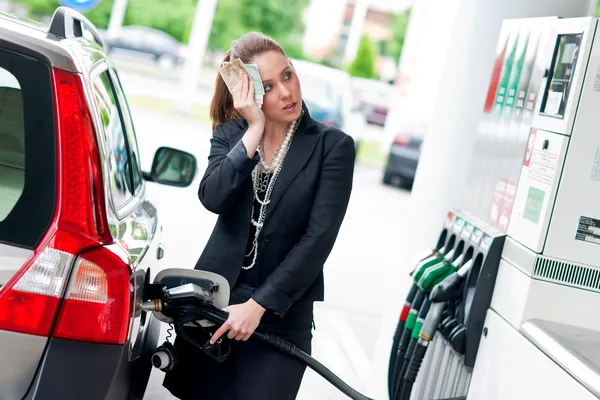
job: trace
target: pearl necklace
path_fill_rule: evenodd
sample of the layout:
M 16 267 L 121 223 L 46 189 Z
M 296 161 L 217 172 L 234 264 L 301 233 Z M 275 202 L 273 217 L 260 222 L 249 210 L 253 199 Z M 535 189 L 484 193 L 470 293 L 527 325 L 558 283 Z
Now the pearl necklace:
M 254 205 L 252 206 L 251 223 L 256 227 L 251 250 L 245 257 L 253 256 L 251 264 L 247 266 L 241 266 L 245 270 L 250 270 L 256 263 L 258 252 L 258 247 L 259 237 L 265 222 L 267 207 L 270 202 L 273 189 L 280 172 L 299 123 L 304 113 L 303 109 L 298 119 L 292 122 L 285 138 L 277 150 L 270 163 L 264 162 L 264 152 L 262 140 L 259 145 L 258 150 L 260 161 L 253 170 L 252 175 L 254 198 L 260 205 L 258 220 L 254 220 Z M 268 179 L 268 183 L 261 179 L 261 170 L 265 170 L 267 174 L 271 174 L 270 179 Z M 266 192 L 263 201 L 259 198 L 258 193 Z

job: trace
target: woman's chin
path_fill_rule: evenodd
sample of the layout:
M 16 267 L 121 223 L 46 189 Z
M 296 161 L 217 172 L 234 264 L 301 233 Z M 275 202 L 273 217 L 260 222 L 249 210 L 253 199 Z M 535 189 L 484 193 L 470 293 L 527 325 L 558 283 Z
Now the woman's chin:
M 293 108 L 292 110 L 284 110 L 284 117 L 286 121 L 291 123 L 292 122 L 296 120 L 300 117 L 302 110 L 302 104 L 300 103 L 296 103 Z

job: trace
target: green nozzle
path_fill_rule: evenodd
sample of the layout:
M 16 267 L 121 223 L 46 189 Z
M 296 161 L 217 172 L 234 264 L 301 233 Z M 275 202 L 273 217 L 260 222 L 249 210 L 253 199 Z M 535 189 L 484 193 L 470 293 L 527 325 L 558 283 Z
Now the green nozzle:
M 444 262 L 430 268 L 424 272 L 421 278 L 417 284 L 422 291 L 427 293 L 432 291 L 433 287 L 442 281 L 457 270 L 452 263 Z
M 421 262 L 416 271 L 414 275 L 414 283 L 418 283 L 425 271 L 430 268 L 444 261 L 444 257 L 440 254 L 435 254 L 435 255 Z

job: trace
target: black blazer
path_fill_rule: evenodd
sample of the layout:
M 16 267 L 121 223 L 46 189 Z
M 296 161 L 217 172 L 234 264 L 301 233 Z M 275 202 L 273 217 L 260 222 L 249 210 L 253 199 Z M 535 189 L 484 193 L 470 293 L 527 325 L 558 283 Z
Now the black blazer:
M 259 252 L 256 267 L 260 271 L 259 286 L 252 295 L 253 299 L 276 315 L 283 316 L 295 301 L 324 301 L 323 266 L 331 251 L 346 212 L 352 188 L 354 170 L 355 150 L 353 139 L 342 131 L 313 120 L 303 104 L 304 113 L 274 187 L 259 241 Z M 253 194 L 251 173 L 259 160 L 258 155 L 251 159 L 247 155 L 241 139 L 248 128 L 247 122 L 242 119 L 218 125 L 212 137 L 208 166 L 200 184 L 199 199 L 206 208 L 219 216 L 210 238 L 195 268 L 215 272 L 225 277 L 233 288 L 241 270 L 249 234 Z

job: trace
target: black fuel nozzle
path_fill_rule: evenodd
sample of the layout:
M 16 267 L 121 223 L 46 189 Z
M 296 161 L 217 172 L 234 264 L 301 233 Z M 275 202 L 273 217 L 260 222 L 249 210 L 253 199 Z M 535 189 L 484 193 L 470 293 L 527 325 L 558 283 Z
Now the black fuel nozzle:
M 466 259 L 463 265 L 455 272 L 451 274 L 433 288 L 430 294 L 430 298 L 432 302 L 443 302 L 452 301 L 460 298 L 462 294 L 461 289 L 461 283 L 465 278 L 472 267 L 473 263 L 473 258 L 471 257 Z
M 441 332 L 443 336 L 444 337 L 449 340 L 450 336 L 451 333 L 454 328 L 460 324 L 456 318 L 451 318 L 447 323 L 442 326 Z
M 451 332 L 450 332 L 448 340 L 456 352 L 460 354 L 464 354 L 466 350 L 466 327 L 462 324 L 457 324 Z
M 442 313 L 442 321 L 443 321 L 448 317 L 450 316 L 450 313 L 447 307 L 446 307 Z
M 459 298 L 462 294 L 460 290 L 460 284 L 462 280 L 456 271 L 441 282 L 435 286 L 430 293 L 430 297 L 431 301 L 436 302 L 445 302 L 455 300 Z

